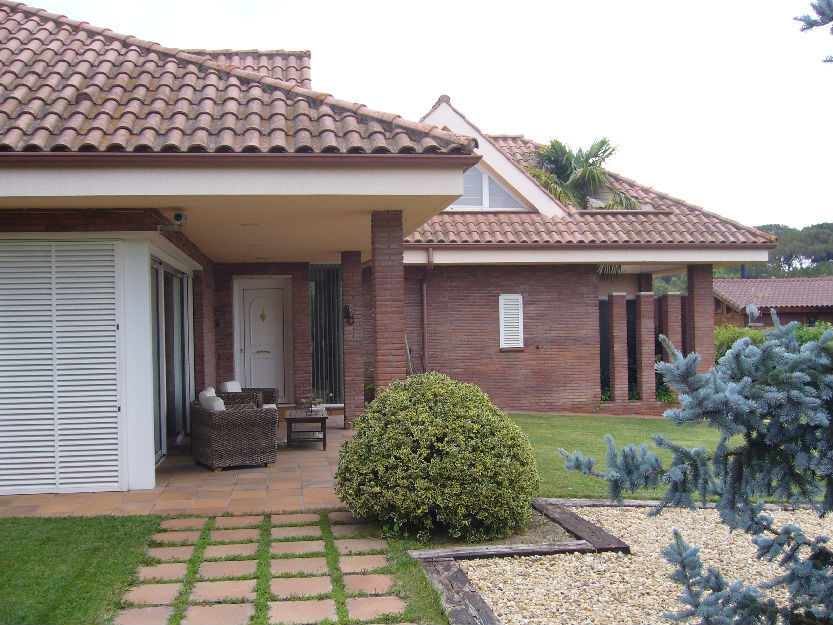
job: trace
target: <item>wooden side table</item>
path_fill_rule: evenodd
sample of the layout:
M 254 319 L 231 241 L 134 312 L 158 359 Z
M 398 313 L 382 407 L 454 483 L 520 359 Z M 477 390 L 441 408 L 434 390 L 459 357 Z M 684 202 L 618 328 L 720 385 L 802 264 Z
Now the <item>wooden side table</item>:
M 323 446 L 322 449 L 326 451 L 326 428 L 328 416 L 325 411 L 290 410 L 286 413 L 285 418 L 287 430 L 287 447 L 292 447 L 293 442 L 321 441 Z M 294 426 L 299 423 L 317 424 L 319 429 L 311 430 L 297 430 Z

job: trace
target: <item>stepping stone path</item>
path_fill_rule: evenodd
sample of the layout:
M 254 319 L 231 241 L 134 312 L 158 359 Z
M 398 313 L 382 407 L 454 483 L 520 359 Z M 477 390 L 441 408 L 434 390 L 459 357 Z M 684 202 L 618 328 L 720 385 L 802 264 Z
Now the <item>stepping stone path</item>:
M 138 582 L 122 597 L 125 605 L 113 621 L 115 625 L 167 625 L 173 621 L 185 625 L 248 625 L 257 610 L 267 615 L 268 623 L 278 625 L 311 625 L 327 618 L 334 623 L 343 623 L 344 614 L 351 622 L 377 620 L 384 615 L 401 618 L 406 606 L 404 600 L 390 594 L 394 581 L 386 572 L 389 562 L 384 554 L 388 545 L 371 527 L 361 524 L 348 512 L 330 512 L 328 530 L 322 529 L 322 517 L 317 514 L 283 514 L 165 519 L 153 539 L 156 545 L 149 548 L 148 555 L 156 561 L 138 568 Z M 339 575 L 333 577 L 326 555 L 338 561 Z

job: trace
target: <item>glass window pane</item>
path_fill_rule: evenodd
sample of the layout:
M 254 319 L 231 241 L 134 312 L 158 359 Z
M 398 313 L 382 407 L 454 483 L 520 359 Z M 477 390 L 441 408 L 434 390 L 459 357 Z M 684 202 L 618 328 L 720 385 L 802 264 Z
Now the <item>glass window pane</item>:
M 483 207 L 483 175 L 481 171 L 475 167 L 471 167 L 464 175 L 464 186 L 463 195 L 450 206 L 454 207 Z
M 508 193 L 493 179 L 490 176 L 488 180 L 489 190 L 489 207 L 496 209 L 503 209 L 522 208 L 522 205 Z

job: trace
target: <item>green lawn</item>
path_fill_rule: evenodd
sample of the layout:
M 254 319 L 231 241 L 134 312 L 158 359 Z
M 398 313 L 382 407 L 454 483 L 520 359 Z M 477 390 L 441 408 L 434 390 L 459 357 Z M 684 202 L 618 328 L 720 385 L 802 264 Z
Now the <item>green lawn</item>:
M 140 517 L 52 518 L 0 518 L 0 623 L 85 624 L 102 623 L 105 616 L 116 608 L 128 584 L 134 577 L 137 566 L 144 558 L 150 536 L 158 527 L 159 517 L 144 516 Z
M 719 441 L 718 431 L 705 425 L 679 427 L 665 419 L 645 419 L 621 417 L 526 415 L 512 415 L 530 440 L 542 482 L 539 496 L 570 498 L 608 498 L 607 482 L 564 469 L 564 458 L 557 451 L 559 447 L 571 452 L 578 449 L 596 459 L 596 468 L 604 471 L 607 446 L 604 438 L 605 434 L 612 434 L 620 449 L 629 443 L 640 444 L 646 441 L 653 451 L 657 451 L 650 438 L 651 434 L 662 433 L 675 443 L 691 446 L 704 446 L 709 449 L 714 449 Z M 661 492 L 642 489 L 633 494 L 625 493 L 625 498 L 640 499 L 660 499 Z M 666 464 L 671 458 L 670 452 L 661 452 Z

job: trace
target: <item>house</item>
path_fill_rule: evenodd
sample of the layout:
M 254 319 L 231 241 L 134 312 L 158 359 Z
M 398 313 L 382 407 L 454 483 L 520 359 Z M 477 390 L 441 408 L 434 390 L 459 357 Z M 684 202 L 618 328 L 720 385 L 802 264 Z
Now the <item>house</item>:
M 188 404 L 198 390 L 234 378 L 249 386 L 275 386 L 285 407 L 311 394 L 343 406 L 347 422 L 362 412 L 366 382 L 378 388 L 423 367 L 481 384 L 502 408 L 586 410 L 599 403 L 602 353 L 610 363 L 611 411 L 652 410 L 655 306 L 661 331 L 708 356 L 713 345 L 712 265 L 764 260 L 772 238 L 617 176 L 613 180 L 643 201 L 644 210 L 613 214 L 561 206 L 523 170 L 538 145 L 520 138 L 486 136 L 443 99 L 418 123 L 311 89 L 309 52 L 175 50 L 9 1 L 0 0 L 0 461 L 0 493 L 88 491 L 153 488 L 155 464 L 188 428 Z M 649 287 L 652 272 L 688 271 L 690 294 L 683 312 L 679 295 L 655 301 Z M 622 264 L 615 282 L 599 281 L 598 264 Z M 643 399 L 628 401 L 628 370 L 633 370 Z M 611 320 L 600 328 L 600 307 Z
M 769 311 L 774 308 L 783 324 L 794 320 L 806 325 L 814 325 L 818 320 L 833 323 L 833 277 L 819 278 L 753 279 L 714 279 L 715 324 L 729 324 L 743 327 L 750 324 L 745 309 L 750 304 L 755 305 L 762 314 L 753 324 L 771 327 L 772 321 Z

